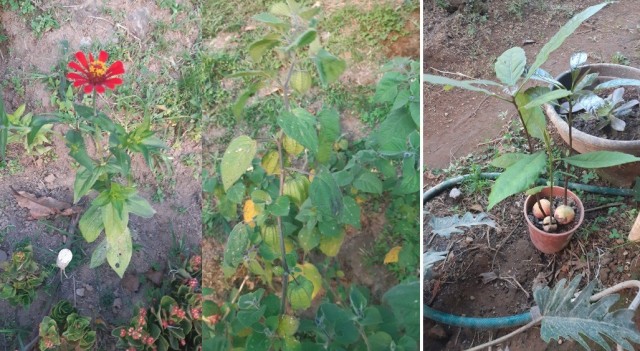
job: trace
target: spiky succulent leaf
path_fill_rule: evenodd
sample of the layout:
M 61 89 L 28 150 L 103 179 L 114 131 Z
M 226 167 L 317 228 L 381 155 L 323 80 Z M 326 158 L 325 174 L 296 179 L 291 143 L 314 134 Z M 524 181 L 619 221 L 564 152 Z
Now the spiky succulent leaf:
M 640 343 L 640 334 L 633 323 L 634 311 L 629 309 L 620 309 L 612 312 L 608 311 L 620 298 L 617 294 L 608 295 L 594 303 L 589 302 L 595 286 L 595 281 L 590 282 L 580 294 L 574 299 L 574 295 L 582 277 L 578 275 L 568 285 L 563 278 L 552 290 L 548 287 L 541 288 L 534 291 L 534 298 L 540 308 L 541 313 L 543 317 L 541 325 L 541 338 L 547 343 L 552 339 L 558 339 L 562 337 L 574 340 L 586 349 L 590 349 L 584 337 L 590 339 L 606 350 L 611 350 L 611 347 L 603 337 L 604 336 L 620 345 L 626 350 L 635 350 L 630 342 Z

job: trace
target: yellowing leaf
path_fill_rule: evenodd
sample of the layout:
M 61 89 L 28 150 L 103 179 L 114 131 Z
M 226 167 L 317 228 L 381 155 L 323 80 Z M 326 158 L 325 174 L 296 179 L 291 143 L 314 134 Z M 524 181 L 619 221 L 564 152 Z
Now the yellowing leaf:
M 272 175 L 276 174 L 280 174 L 279 159 L 279 155 L 277 151 L 271 149 L 262 159 L 261 164 L 267 174 Z
M 251 228 L 255 227 L 255 223 L 253 220 L 259 213 L 259 209 L 257 208 L 256 207 L 254 202 L 250 199 L 249 199 L 245 201 L 243 208 L 243 216 L 244 222 L 248 224 Z
M 384 264 L 397 263 L 399 258 L 399 254 L 402 248 L 401 246 L 395 246 L 389 250 L 385 256 L 384 260 Z
M 302 272 L 293 273 L 290 277 L 290 281 L 296 279 L 299 275 L 303 276 L 313 283 L 314 288 L 312 294 L 312 299 L 315 299 L 318 294 L 323 290 L 322 281 L 322 277 L 317 268 L 311 263 L 305 262 L 306 263 L 296 265 Z
M 345 233 L 343 230 L 339 235 L 330 237 L 324 235 L 321 239 L 319 247 L 324 254 L 329 257 L 335 257 L 338 253 L 341 247 L 345 237 Z

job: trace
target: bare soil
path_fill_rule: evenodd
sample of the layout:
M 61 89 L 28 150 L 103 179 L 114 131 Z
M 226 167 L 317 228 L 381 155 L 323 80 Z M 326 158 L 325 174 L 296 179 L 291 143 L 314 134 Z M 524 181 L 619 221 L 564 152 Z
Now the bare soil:
M 465 9 L 463 1 L 448 1 L 456 5 L 451 13 L 437 6 L 435 0 L 427 0 L 424 4 L 424 69 L 426 73 L 443 75 L 447 72 L 449 77 L 460 79 L 464 76 L 486 79 L 495 79 L 493 62 L 504 51 L 514 46 L 521 46 L 527 54 L 528 62 L 532 62 L 539 50 L 558 29 L 572 16 L 587 7 L 601 2 L 597 0 L 539 1 L 529 1 L 523 7 L 521 19 L 517 17 L 517 12 L 509 10 L 509 5 L 517 2 L 506 0 L 491 0 L 467 2 L 477 4 L 481 9 L 474 10 L 468 5 Z M 459 90 L 445 91 L 440 87 L 425 85 L 424 102 L 424 126 L 423 147 L 425 154 L 425 163 L 428 168 L 445 168 L 452 160 L 473 152 L 482 147 L 482 143 L 496 139 L 506 119 L 514 118 L 515 112 L 509 104 L 488 98 L 481 94 Z M 555 76 L 567 70 L 569 58 L 574 52 L 583 51 L 589 53 L 589 63 L 611 62 L 612 56 L 619 52 L 627 58 L 631 66 L 638 66 L 640 62 L 640 37 L 638 33 L 636 14 L 640 11 L 640 3 L 632 0 L 624 0 L 608 6 L 580 26 L 542 67 Z
M 62 201 L 72 202 L 75 171 L 61 135 L 62 129 L 57 127 L 52 138 L 53 154 L 41 157 L 25 155 L 23 149 L 15 145 L 9 148 L 7 159 L 14 162 L 11 170 L 3 170 L 0 174 L 0 233 L 4 233 L 4 240 L 0 240 L 0 249 L 10 257 L 16 244 L 24 240 L 30 240 L 34 247 L 36 261 L 46 267 L 54 265 L 58 251 L 66 240 L 73 240 L 75 268 L 66 271 L 70 278 L 63 278 L 59 293 L 41 289 L 38 293 L 38 299 L 27 309 L 12 307 L 0 300 L 0 329 L 9 330 L 17 328 L 36 332 L 42 317 L 50 312 L 43 310 L 48 300 L 66 299 L 72 302 L 82 315 L 92 317 L 93 326 L 98 330 L 98 349 L 114 349 L 115 339 L 110 336 L 113 327 L 128 322 L 134 312 L 134 306 L 147 303 L 147 293 L 156 286 L 143 276 L 153 266 L 166 270 L 170 249 L 182 241 L 186 247 L 199 250 L 201 235 L 199 170 L 184 165 L 180 160 L 194 153 L 200 159 L 201 147 L 196 140 L 166 140 L 168 145 L 180 145 L 167 150 L 168 155 L 173 159 L 173 174 L 159 177 L 149 170 L 141 159 L 134 159 L 132 167 L 141 195 L 150 201 L 157 214 L 149 220 L 131 215 L 130 227 L 134 242 L 140 249 L 134 252 L 132 261 L 123 280 L 106 264 L 96 269 L 89 269 L 89 260 L 95 244 L 87 244 L 75 226 L 69 226 L 70 218 L 52 218 L 47 221 L 29 221 L 27 210 L 18 206 L 10 189 L 27 191 L 38 196 L 49 196 Z M 29 78 L 37 74 L 48 74 L 60 60 L 67 60 L 61 54 L 61 41 L 68 41 L 70 53 L 96 42 L 106 45 L 118 39 L 117 32 L 123 32 L 143 49 L 152 41 L 151 30 L 157 23 L 170 22 L 171 12 L 158 8 L 155 1 L 124 1 L 116 0 L 106 5 L 93 1 L 70 5 L 65 1 L 46 2 L 45 9 L 53 8 L 61 27 L 45 33 L 40 39 L 34 35 L 23 17 L 11 11 L 0 11 L 0 21 L 7 37 L 0 51 L 0 81 L 9 82 L 9 77 L 18 76 L 24 78 L 24 92 L 19 91 L 14 85 L 2 84 L 2 90 L 7 110 L 13 112 L 20 104 L 26 104 L 27 111 L 35 114 L 56 111 L 50 102 L 50 93 L 42 80 Z M 168 31 L 166 40 L 173 42 L 164 57 L 151 58 L 149 68 L 151 72 L 159 70 L 164 60 L 175 60 L 196 41 L 197 28 L 191 28 L 190 33 Z M 17 341 L 4 335 L 0 337 L 0 349 L 6 349 Z M 99 108 L 109 108 L 109 94 L 98 101 Z M 158 189 L 164 194 L 163 202 L 151 202 Z M 119 112 L 112 117 L 132 120 L 139 116 L 126 116 Z M 133 16 L 118 17 L 119 12 L 127 14 L 137 14 L 144 17 L 140 20 Z M 81 201 L 79 205 L 86 208 L 94 194 Z M 64 234 L 70 227 L 75 236 L 71 239 Z M 125 68 L 133 64 L 132 58 L 123 60 Z M 82 289 L 82 294 L 77 294 L 76 289 Z M 60 274 L 56 268 L 52 275 Z M 126 75 L 124 79 L 136 79 Z

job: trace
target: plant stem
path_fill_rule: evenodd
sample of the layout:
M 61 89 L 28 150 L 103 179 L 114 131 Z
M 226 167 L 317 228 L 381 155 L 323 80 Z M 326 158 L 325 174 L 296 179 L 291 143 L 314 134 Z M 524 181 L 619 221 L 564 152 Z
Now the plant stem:
M 572 112 L 573 106 L 573 99 L 568 99 L 569 108 L 567 120 L 569 129 L 569 148 L 567 156 L 571 156 L 573 152 L 572 143 L 572 128 L 573 116 Z M 565 174 L 564 191 L 564 205 L 567 205 L 568 197 L 568 188 L 569 176 Z M 570 174 L 570 165 L 566 162 L 566 172 Z
M 286 304 L 289 274 L 290 274 L 288 265 L 286 259 L 286 252 L 282 220 L 280 216 L 276 216 L 279 234 L 281 255 L 283 270 L 282 292 L 281 309 L 281 314 L 286 313 Z M 286 170 L 284 164 L 282 146 L 282 142 L 284 138 L 284 133 L 281 132 L 276 141 L 278 151 L 279 159 L 280 176 L 279 181 L 279 196 L 283 196 L 285 175 Z M 285 97 L 287 92 L 285 88 Z
M 525 122 L 521 112 L 516 102 L 515 97 L 510 101 L 516 109 L 519 118 L 523 126 L 524 132 L 526 136 L 529 148 L 529 154 L 533 153 L 533 143 Z
M 288 71 L 285 81 L 283 85 L 284 105 L 285 108 L 287 112 L 291 110 L 290 102 L 288 94 L 289 94 L 289 86 L 292 75 L 295 68 L 296 62 L 296 58 L 292 56 L 292 60 L 291 65 Z

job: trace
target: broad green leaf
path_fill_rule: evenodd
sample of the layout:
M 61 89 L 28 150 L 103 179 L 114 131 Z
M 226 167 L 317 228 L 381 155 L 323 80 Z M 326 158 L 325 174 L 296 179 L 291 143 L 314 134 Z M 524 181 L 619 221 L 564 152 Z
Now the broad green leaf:
M 257 142 L 245 135 L 233 139 L 227 148 L 223 156 L 221 163 L 221 176 L 224 190 L 227 191 L 247 170 L 251 165 L 252 161 L 256 154 L 257 150 Z
M 86 119 L 90 119 L 94 118 L 95 112 L 93 108 L 86 106 L 78 104 L 73 104 L 75 112 L 76 112 L 79 117 Z
M 541 67 L 543 63 L 547 61 L 551 53 L 561 46 L 564 41 L 586 20 L 599 11 L 609 3 L 605 2 L 588 8 L 576 15 L 565 24 L 560 29 L 543 47 L 538 54 L 534 62 L 531 66 L 525 80 L 527 80 L 535 73 L 537 69 Z
M 324 49 L 320 49 L 317 53 L 313 60 L 314 60 L 320 79 L 323 85 L 326 86 L 336 81 L 344 71 L 346 68 L 346 62 L 334 56 L 330 53 Z
M 492 160 L 490 164 L 495 167 L 506 169 L 523 158 L 528 157 L 528 154 L 518 153 L 509 153 L 507 154 L 503 154 L 496 158 Z
M 319 125 L 320 123 L 319 140 L 319 144 L 317 156 L 317 160 L 322 164 L 326 164 L 330 161 L 334 143 L 340 136 L 340 116 L 337 111 L 333 110 L 323 109 L 318 115 Z
M 376 86 L 376 92 L 373 99 L 377 102 L 393 102 L 396 100 L 398 93 L 398 86 L 406 80 L 406 76 L 398 72 L 386 72 L 382 77 Z
M 395 349 L 396 345 L 392 338 L 388 333 L 382 331 L 378 331 L 370 335 L 367 336 L 369 345 L 369 351 L 385 351 Z
M 348 345 L 356 342 L 360 337 L 358 330 L 354 322 L 352 314 L 338 305 L 331 303 L 322 303 L 318 309 L 316 315 L 316 320 L 321 321 L 320 327 L 327 330 L 334 335 L 334 340 L 344 345 Z M 419 309 L 417 309 L 418 313 L 417 321 L 419 325 Z
M 122 278 L 129 264 L 132 254 L 132 241 L 128 225 L 128 212 L 123 209 L 118 209 L 114 203 L 110 203 L 102 208 L 102 216 L 107 244 L 107 261 L 115 272 Z
M 248 337 L 246 343 L 246 347 L 243 351 L 269 351 L 272 343 L 270 339 L 263 333 L 253 332 Z
M 98 179 L 104 172 L 104 167 L 97 167 L 92 170 L 87 169 L 81 165 L 76 173 L 76 176 L 74 184 L 74 205 L 85 195 L 90 191 Z
M 542 150 L 518 161 L 508 168 L 497 178 L 495 183 L 489 196 L 488 210 L 492 209 L 497 203 L 514 194 L 527 190 L 537 179 L 540 173 L 544 169 L 546 162 L 546 155 Z
M 298 233 L 298 242 L 301 248 L 306 252 L 310 252 L 314 248 L 318 246 L 320 242 L 320 233 L 316 227 L 310 228 L 306 226 L 302 227 Z
M 284 131 L 286 135 L 295 140 L 314 154 L 317 154 L 319 141 L 316 126 L 316 118 L 309 112 L 301 108 L 294 108 L 291 112 L 283 111 L 277 118 L 277 123 Z
M 248 48 L 248 52 L 251 57 L 253 61 L 259 63 L 262 59 L 265 53 L 269 50 L 277 46 L 280 42 L 279 40 L 275 39 L 266 38 L 262 38 L 250 44 Z
M 294 49 L 301 48 L 309 44 L 314 41 L 317 35 L 317 31 L 314 29 L 307 29 L 307 30 L 298 36 L 286 49 L 286 51 L 290 51 Z
M 526 109 L 532 109 L 546 103 L 555 102 L 559 99 L 566 97 L 571 95 L 571 91 L 564 89 L 556 89 L 550 91 L 547 93 L 532 100 L 523 107 Z
M 314 177 L 309 190 L 309 196 L 314 206 L 315 205 L 320 216 L 320 220 L 326 220 L 338 218 L 341 218 L 344 206 L 342 194 L 337 184 L 330 171 L 325 168 L 321 168 L 319 172 Z
M 289 197 L 285 195 L 286 196 L 281 196 L 277 198 L 275 202 L 267 207 L 267 211 L 268 211 L 274 216 L 280 216 L 280 217 L 288 215 L 290 210 L 290 201 Z
M 250 234 L 248 225 L 241 223 L 237 223 L 229 235 L 225 249 L 223 261 L 227 265 L 231 267 L 236 268 L 244 259 L 250 240 L 249 238 Z
M 618 78 L 620 79 L 613 79 L 606 82 L 601 83 L 594 88 L 594 90 L 598 90 L 605 89 L 614 88 L 622 86 L 640 86 L 640 80 L 632 79 Z
M 355 228 L 360 229 L 361 225 L 361 210 L 360 206 L 355 199 L 349 196 L 343 197 L 344 209 L 343 215 L 341 219 L 341 223 L 350 225 Z
M 626 308 L 622 308 L 612 312 L 609 311 L 619 299 L 619 294 L 608 295 L 592 304 L 590 300 L 597 282 L 592 280 L 576 297 L 575 293 L 583 276 L 579 275 L 567 284 L 566 279 L 560 280 L 553 289 L 546 287 L 537 289 L 533 292 L 535 300 L 539 307 L 543 318 L 541 324 L 541 337 L 546 343 L 550 343 L 551 339 L 565 338 L 574 340 L 587 350 L 591 350 L 584 337 L 590 339 L 606 350 L 610 350 L 609 340 L 618 344 L 626 350 L 632 351 L 636 348 L 629 342 L 640 344 L 640 335 L 634 323 L 634 311 Z
M 300 17 L 308 21 L 309 21 L 318 14 L 320 13 L 321 9 L 320 7 L 309 7 L 300 11 L 298 14 Z
M 82 216 L 79 221 L 79 228 L 85 240 L 90 243 L 95 241 L 104 228 L 102 213 L 102 206 L 91 205 L 87 210 Z
M 587 53 L 583 52 L 579 52 L 573 54 L 570 59 L 570 66 L 571 70 L 575 69 L 586 62 L 588 57 Z
M 301 275 L 298 275 L 295 280 L 290 280 L 287 295 L 291 307 L 294 311 L 306 309 L 311 306 L 312 299 L 312 295 L 314 288 L 313 283 L 308 279 Z
M 286 3 L 280 2 L 278 3 L 272 4 L 269 11 L 273 14 L 276 15 L 287 16 L 291 16 L 291 12 L 288 5 Z
M 146 199 L 137 194 L 133 194 L 128 197 L 125 201 L 128 211 L 138 216 L 145 218 L 151 218 L 156 212 L 149 203 Z
M 69 129 L 65 135 L 66 144 L 69 149 L 69 155 L 81 165 L 87 169 L 92 170 L 95 168 L 94 162 L 88 154 L 84 139 L 82 135 L 79 131 L 73 129 Z
M 397 285 L 388 290 L 382 297 L 383 303 L 390 306 L 399 324 L 404 326 L 407 335 L 417 340 L 420 338 L 420 314 L 421 298 L 420 281 L 412 281 L 410 282 L 404 282 Z
M 508 86 L 514 86 L 525 70 L 526 60 L 526 56 L 524 50 L 519 47 L 514 47 L 507 50 L 496 59 L 495 68 L 496 75 L 499 80 Z
M 493 96 L 498 95 L 486 89 L 475 86 L 475 84 L 480 85 L 489 85 L 493 86 L 502 87 L 502 85 L 498 83 L 492 81 L 484 80 L 457 80 L 445 77 L 437 76 L 428 74 L 424 74 L 423 79 L 426 83 L 430 83 L 430 84 L 447 86 L 460 88 L 471 91 L 481 92 Z
M 393 193 L 401 195 L 414 193 L 415 192 L 417 193 L 420 189 L 420 174 L 416 167 L 415 157 L 408 157 L 403 159 L 402 164 L 402 177 L 400 182 L 396 188 L 395 188 Z
M 336 257 L 344 241 L 345 233 L 342 229 L 338 235 L 334 236 L 330 236 L 322 235 L 320 242 L 319 247 L 322 253 L 329 257 Z
M 410 134 L 420 128 L 414 122 L 409 112 L 405 109 L 399 109 L 390 112 L 387 117 L 370 136 L 376 150 L 385 155 L 395 156 L 403 154 L 407 149 L 407 139 Z
M 245 71 L 242 71 L 233 73 L 226 76 L 224 77 L 226 78 L 230 78 L 251 77 L 259 77 L 268 79 L 273 77 L 274 75 L 273 71 L 261 70 L 249 70 Z
M 262 13 L 251 17 L 255 20 L 264 23 L 277 29 L 282 29 L 287 27 L 287 24 L 281 19 L 269 13 Z
M 543 140 L 544 136 L 544 130 L 546 130 L 546 121 L 544 113 L 540 107 L 531 108 L 529 109 L 524 106 L 530 102 L 531 96 L 529 93 L 530 89 L 525 92 L 518 92 L 515 96 L 515 102 L 522 117 L 527 131 L 532 137 Z
M 590 169 L 593 168 L 597 168 L 610 167 L 632 162 L 636 162 L 640 161 L 640 158 L 632 155 L 620 152 L 608 151 L 596 151 L 583 154 L 579 154 L 564 158 L 562 160 L 574 166 Z
M 107 259 L 107 243 L 106 239 L 104 239 L 95 247 L 91 257 L 90 264 L 90 269 L 94 269 L 98 267 L 104 263 Z
M 412 98 L 411 94 L 409 90 L 400 90 L 397 95 L 395 99 L 393 104 L 392 109 L 393 110 L 405 107 L 410 101 L 411 97 Z
M 242 93 L 237 99 L 235 103 L 232 106 L 232 111 L 235 116 L 238 120 L 241 116 L 244 108 L 249 98 L 254 94 L 262 87 L 262 83 L 255 83 L 249 85 Z
M 383 186 L 382 182 L 377 175 L 367 170 L 362 173 L 354 180 L 353 185 L 356 189 L 366 193 L 381 194 Z

